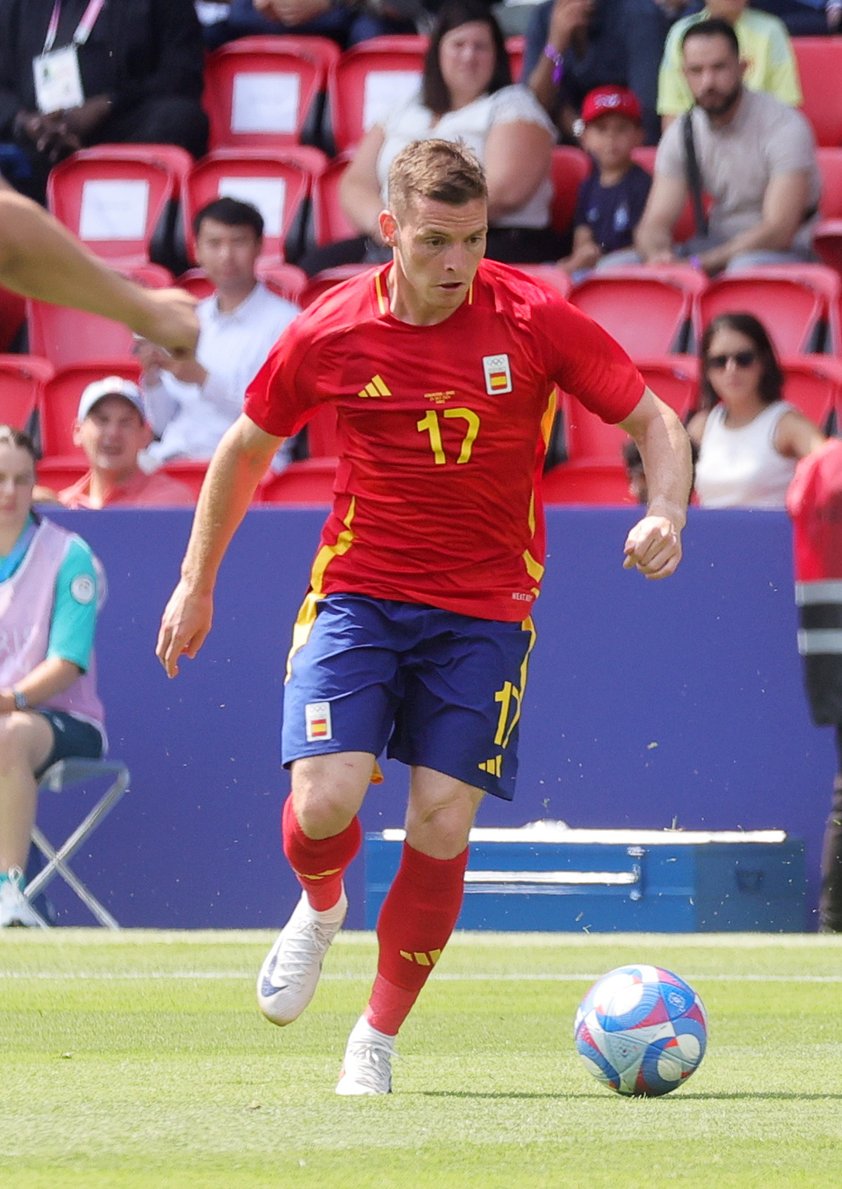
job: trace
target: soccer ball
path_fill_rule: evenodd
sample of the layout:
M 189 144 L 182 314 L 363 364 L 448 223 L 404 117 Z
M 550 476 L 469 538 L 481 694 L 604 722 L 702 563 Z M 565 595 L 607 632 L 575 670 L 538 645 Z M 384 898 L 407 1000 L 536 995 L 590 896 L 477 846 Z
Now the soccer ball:
M 684 1082 L 698 1067 L 705 1053 L 707 1037 L 707 1018 L 703 1004 L 694 990 L 673 972 L 650 965 L 630 965 L 614 969 L 595 982 L 580 1004 L 575 1017 L 574 1036 L 578 1052 L 590 1072 L 601 1082 L 622 1095 L 659 1096 L 668 1093 Z

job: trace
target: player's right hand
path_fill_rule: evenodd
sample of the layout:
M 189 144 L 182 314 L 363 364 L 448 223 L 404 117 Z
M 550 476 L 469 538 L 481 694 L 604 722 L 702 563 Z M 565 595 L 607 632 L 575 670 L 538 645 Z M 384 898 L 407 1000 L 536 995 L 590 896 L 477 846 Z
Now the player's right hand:
M 213 616 L 213 602 L 211 594 L 199 595 L 191 592 L 182 580 L 175 589 L 163 613 L 156 648 L 156 654 L 169 678 L 179 675 L 179 658 L 183 655 L 194 658 L 202 646 L 210 630 Z

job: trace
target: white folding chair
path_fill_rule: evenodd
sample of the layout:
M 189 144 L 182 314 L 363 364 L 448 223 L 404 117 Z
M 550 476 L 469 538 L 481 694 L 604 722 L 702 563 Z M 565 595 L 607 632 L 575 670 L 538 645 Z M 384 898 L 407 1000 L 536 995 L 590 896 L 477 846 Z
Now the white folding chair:
M 109 783 L 105 792 L 65 841 L 55 848 L 36 825 L 32 832 L 32 841 L 47 861 L 44 866 L 25 887 L 24 894 L 30 904 L 57 875 L 72 889 L 101 925 L 115 930 L 120 928 L 117 921 L 69 866 L 69 860 L 115 806 L 129 787 L 129 771 L 125 763 L 116 759 L 89 759 L 72 757 L 55 762 L 40 778 L 39 791 L 62 792 L 74 785 L 88 784 L 107 779 Z

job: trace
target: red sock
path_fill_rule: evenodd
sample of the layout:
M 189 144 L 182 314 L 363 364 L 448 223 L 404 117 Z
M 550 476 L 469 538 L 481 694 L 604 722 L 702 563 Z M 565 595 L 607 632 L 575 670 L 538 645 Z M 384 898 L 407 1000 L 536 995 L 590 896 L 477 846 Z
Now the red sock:
M 468 858 L 468 848 L 451 860 L 440 860 L 426 855 L 404 843 L 400 867 L 382 906 L 377 925 L 379 952 L 377 974 L 365 1015 L 371 1026 L 388 1035 L 396 1035 L 424 985 L 452 933 L 462 905 L 465 870 Z
M 282 835 L 284 852 L 297 878 L 306 892 L 310 904 L 317 911 L 324 911 L 334 906 L 339 900 L 343 875 L 359 849 L 361 841 L 361 828 L 357 817 L 339 834 L 319 840 L 309 838 L 302 830 L 294 812 L 291 795 L 285 802 L 282 815 Z

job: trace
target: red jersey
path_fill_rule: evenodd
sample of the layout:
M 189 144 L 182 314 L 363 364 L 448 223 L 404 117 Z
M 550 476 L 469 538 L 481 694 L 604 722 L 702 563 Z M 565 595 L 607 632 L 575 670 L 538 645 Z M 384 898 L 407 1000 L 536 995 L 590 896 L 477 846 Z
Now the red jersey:
M 386 280 L 391 264 L 336 286 L 289 324 L 246 393 L 244 411 L 262 430 L 281 437 L 296 433 L 323 401 L 337 406 L 339 454 L 332 509 L 323 529 L 310 580 L 316 593 L 352 592 L 428 605 L 486 619 L 517 621 L 526 618 L 539 592 L 544 560 L 544 525 L 538 485 L 555 405 L 555 387 L 572 393 L 607 422 L 621 421 L 643 396 L 644 381 L 626 354 L 605 332 L 565 300 L 509 266 L 483 260 L 465 302 L 440 324 L 413 326 L 391 315 Z

